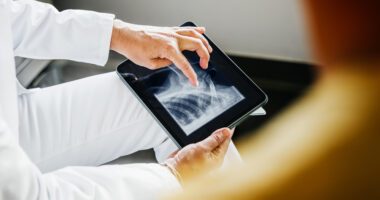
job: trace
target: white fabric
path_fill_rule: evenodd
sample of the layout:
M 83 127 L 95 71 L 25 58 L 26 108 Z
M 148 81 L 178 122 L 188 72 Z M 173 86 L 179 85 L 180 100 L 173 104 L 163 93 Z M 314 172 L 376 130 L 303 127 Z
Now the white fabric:
M 120 80 L 116 73 L 112 72 L 46 88 L 30 91 L 19 96 L 20 144 L 34 163 L 38 166 L 41 171 L 46 172 L 72 165 L 90 166 L 103 164 L 124 155 L 130 154 L 140 150 L 154 148 L 156 153 L 156 157 L 159 162 L 163 162 L 171 153 L 178 149 L 175 145 L 147 111 Z M 226 158 L 226 164 L 242 162 L 235 146 L 231 142 Z
M 63 14 L 58 12 L 50 6 L 32 1 L 20 1 L 0 0 L 0 178 L 0 200 L 29 199 L 60 199 L 64 200 L 77 199 L 152 199 L 157 198 L 157 194 L 165 191 L 179 188 L 178 182 L 168 169 L 156 164 L 144 164 L 92 167 L 69 167 L 53 171 L 49 173 L 41 173 L 20 147 L 18 144 L 17 95 L 14 62 L 13 56 L 16 55 L 34 58 L 43 58 L 50 59 L 54 58 L 69 59 L 97 64 L 104 64 L 107 60 L 113 15 L 108 15 L 82 11 L 70 11 Z M 30 121 L 46 120 L 46 125 L 56 115 L 46 118 L 30 115 Z M 50 143 L 44 138 L 33 138 L 36 143 L 44 141 Z M 20 120 L 24 123 L 25 116 L 20 116 Z M 38 107 L 29 106 L 30 109 L 38 109 Z M 39 155 L 48 155 L 45 151 Z M 36 96 L 37 92 L 29 96 Z M 26 98 L 26 96 L 21 96 L 20 99 Z M 60 139 L 55 137 L 53 141 Z M 28 123 L 33 126 L 37 124 Z M 26 102 L 21 101 L 20 105 Z M 75 153 L 80 154 L 81 150 Z M 34 154 L 32 150 L 29 154 Z M 72 139 L 75 141 L 75 135 Z M 45 105 L 37 104 L 44 107 Z
M 108 54 L 111 37 L 114 15 L 81 10 L 69 10 L 58 12 L 54 7 L 49 4 L 39 2 L 31 0 L 20 0 L 18 1 L 11 1 L 10 6 L 12 23 L 13 47 L 15 56 L 39 59 L 66 59 L 83 62 L 87 62 L 99 65 L 104 65 L 108 58 Z
M 19 95 L 17 96 L 14 60 L 14 55 L 32 58 L 55 59 L 68 59 L 102 65 L 107 61 L 113 21 L 113 15 L 84 11 L 69 11 L 59 12 L 51 6 L 33 1 L 23 0 L 18 1 L 0 0 L 0 200 L 27 199 L 60 199 L 64 200 L 79 199 L 157 199 L 160 193 L 180 189 L 179 183 L 168 169 L 157 164 L 141 164 L 89 167 L 88 165 L 95 166 L 138 150 L 155 147 L 157 157 L 162 159 L 175 149 L 164 133 L 131 94 L 125 88 L 114 72 L 43 89 L 24 92 L 19 86 Z M 168 142 L 159 145 L 164 140 Z M 65 166 L 81 165 L 76 167 Z M 235 151 L 234 156 L 239 155 Z
M 69 165 L 100 165 L 125 155 L 141 150 L 156 147 L 164 141 L 167 136 L 141 104 L 123 84 L 115 72 L 112 72 L 46 88 L 27 93 L 19 96 L 20 144 L 29 156 L 43 172 L 54 170 Z
M 4 113 L 4 121 L 15 135 L 16 140 L 18 135 L 18 116 L 16 110 L 17 110 L 16 81 L 14 62 L 13 48 L 12 39 L 11 25 L 9 7 L 5 0 L 0 0 L 0 84 L 0 108 Z

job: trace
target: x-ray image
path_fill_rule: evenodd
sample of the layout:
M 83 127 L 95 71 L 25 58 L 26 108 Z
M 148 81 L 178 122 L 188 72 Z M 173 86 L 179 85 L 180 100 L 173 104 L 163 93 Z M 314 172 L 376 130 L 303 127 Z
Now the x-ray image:
M 183 75 L 181 71 L 172 65 L 167 68 L 157 71 L 147 77 L 142 78 L 146 85 L 150 85 L 149 89 L 180 126 L 187 135 L 188 135 L 220 114 L 245 98 L 234 86 L 228 84 L 224 76 L 217 71 L 211 64 L 207 70 L 201 69 L 197 61 L 192 63 L 192 65 L 198 77 L 199 86 L 195 87 L 190 84 L 188 79 Z

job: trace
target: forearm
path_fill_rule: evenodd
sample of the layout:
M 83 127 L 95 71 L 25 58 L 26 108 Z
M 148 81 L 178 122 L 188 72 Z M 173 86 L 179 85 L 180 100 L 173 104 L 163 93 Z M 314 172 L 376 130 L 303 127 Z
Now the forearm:
M 18 1 L 10 1 L 14 50 L 16 56 L 38 59 L 65 59 L 102 65 L 106 63 L 108 56 L 110 46 L 112 31 L 114 15 L 81 10 L 68 10 L 60 12 L 56 10 L 53 6 L 35 1 L 22 0 Z

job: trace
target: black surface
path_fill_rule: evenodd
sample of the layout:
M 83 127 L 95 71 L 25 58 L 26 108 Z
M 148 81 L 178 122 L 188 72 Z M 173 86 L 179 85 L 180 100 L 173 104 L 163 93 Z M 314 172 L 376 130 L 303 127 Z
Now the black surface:
M 289 62 L 248 57 L 230 56 L 231 59 L 235 61 L 248 76 L 265 91 L 269 98 L 269 102 L 264 107 L 267 112 L 267 116 L 259 116 L 251 117 L 247 119 L 237 127 L 234 135 L 234 139 L 242 138 L 245 136 L 255 134 L 255 131 L 282 111 L 305 93 L 314 81 L 316 77 L 315 67 L 312 65 L 304 63 Z

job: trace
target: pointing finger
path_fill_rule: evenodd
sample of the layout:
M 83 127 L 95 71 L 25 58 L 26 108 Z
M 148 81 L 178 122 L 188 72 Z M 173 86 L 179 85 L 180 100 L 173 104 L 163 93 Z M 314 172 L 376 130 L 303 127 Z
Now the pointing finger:
M 198 83 L 197 76 L 194 70 L 190 64 L 180 50 L 176 49 L 173 46 L 173 48 L 167 51 L 167 59 L 171 60 L 177 68 L 179 68 L 183 73 L 190 81 L 193 86 L 198 86 Z

